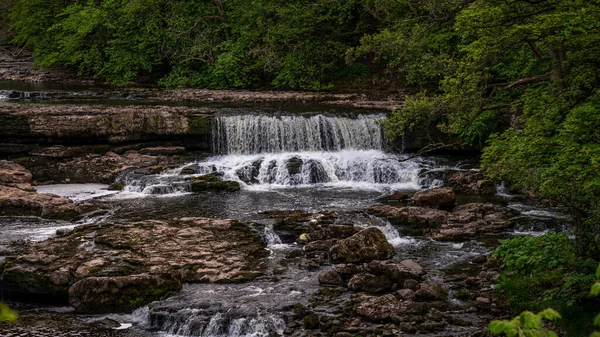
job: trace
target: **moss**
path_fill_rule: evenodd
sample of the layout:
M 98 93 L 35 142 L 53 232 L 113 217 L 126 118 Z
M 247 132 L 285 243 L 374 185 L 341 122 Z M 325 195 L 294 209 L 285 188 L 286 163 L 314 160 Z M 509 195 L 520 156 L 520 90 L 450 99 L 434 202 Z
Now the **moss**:
M 109 191 L 120 191 L 124 189 L 124 185 L 118 182 L 114 182 L 116 183 L 112 183 L 108 188 Z
M 211 119 L 205 115 L 195 114 L 188 117 L 188 133 L 192 135 L 211 135 Z
M 304 328 L 307 329 L 315 329 L 319 327 L 319 316 L 318 316 L 315 314 L 310 314 L 303 317 L 305 318 L 301 319 L 304 321 Z
M 457 299 L 464 300 L 469 299 L 471 296 L 471 294 L 469 290 L 467 289 L 462 289 L 458 291 L 457 292 L 455 296 Z

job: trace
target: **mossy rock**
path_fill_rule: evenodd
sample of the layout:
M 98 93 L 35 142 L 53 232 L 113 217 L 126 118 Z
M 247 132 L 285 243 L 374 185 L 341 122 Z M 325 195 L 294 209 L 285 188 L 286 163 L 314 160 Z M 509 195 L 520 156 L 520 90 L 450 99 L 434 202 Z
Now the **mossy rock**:
M 191 178 L 191 186 L 192 192 L 218 191 L 233 192 L 239 191 L 241 187 L 239 183 L 234 181 L 221 180 L 217 174 L 210 174 Z
M 197 165 L 190 165 L 183 168 L 182 169 L 180 173 L 180 175 L 193 175 L 197 173 L 196 169 L 197 167 Z
M 292 157 L 294 158 L 289 159 L 287 163 L 287 167 L 289 175 L 295 175 L 301 173 L 302 170 L 303 160 L 297 157 Z
M 108 188 L 109 191 L 122 191 L 124 189 L 124 185 L 123 184 L 118 182 L 113 182 Z
M 319 318 L 316 314 L 312 313 L 311 314 L 304 316 L 303 321 L 305 329 L 317 329 L 319 326 L 320 325 Z

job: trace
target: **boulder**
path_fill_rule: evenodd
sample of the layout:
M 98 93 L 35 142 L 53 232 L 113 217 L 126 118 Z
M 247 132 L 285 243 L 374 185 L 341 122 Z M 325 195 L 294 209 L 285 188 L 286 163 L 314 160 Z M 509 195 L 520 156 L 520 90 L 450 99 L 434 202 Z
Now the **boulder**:
M 420 300 L 429 301 L 434 301 L 445 300 L 448 298 L 448 294 L 446 290 L 439 284 L 434 282 L 424 282 L 419 285 L 418 289 L 415 293 L 416 298 Z
M 344 239 L 349 237 L 359 232 L 360 232 L 361 228 L 345 225 L 335 225 L 333 226 L 329 226 L 325 228 L 316 230 L 306 234 L 306 241 L 310 242 L 322 240 L 339 239 Z
M 333 262 L 338 263 L 346 263 L 367 262 L 375 260 L 386 260 L 391 258 L 395 255 L 395 251 L 393 247 L 387 240 L 383 233 L 379 229 L 371 227 L 363 230 L 347 238 L 340 241 L 330 249 L 330 257 Z
M 132 223 L 104 223 L 79 226 L 65 236 L 53 238 L 46 241 L 25 245 L 19 255 L 6 256 L 0 287 L 5 293 L 46 295 L 67 297 L 68 286 L 89 278 L 112 278 L 127 275 L 168 275 L 182 282 L 241 282 L 253 279 L 265 271 L 261 258 L 268 256 L 262 238 L 246 224 L 238 221 L 203 218 L 183 218 L 166 221 L 150 220 Z
M 110 277 L 89 277 L 77 282 L 71 286 L 68 292 L 69 303 L 79 312 L 92 313 L 128 312 L 154 301 L 162 299 L 180 290 L 182 286 L 180 280 L 170 275 L 156 275 L 143 274 L 139 275 L 120 276 Z
M 240 190 L 240 185 L 238 182 L 221 180 L 221 178 L 215 173 L 191 178 L 191 186 L 192 192 L 219 191 L 234 192 Z
M 447 222 L 436 228 L 427 230 L 426 233 L 436 240 L 453 241 L 458 241 L 474 237 L 480 234 L 487 233 L 498 233 L 511 227 L 515 224 L 510 220 L 518 213 L 505 207 L 488 203 L 472 203 L 458 206 L 447 218 Z
M 391 289 L 394 283 L 387 277 L 382 275 L 377 276 L 372 274 L 362 273 L 353 276 L 348 283 L 348 289 L 355 291 L 364 292 L 376 294 L 385 292 Z
M 372 214 L 383 217 L 396 224 L 414 226 L 421 228 L 433 227 L 437 227 L 445 223 L 449 212 L 432 208 L 414 206 L 398 207 L 387 205 L 372 206 L 367 211 Z
M 384 296 L 372 297 L 367 297 L 353 307 L 356 313 L 365 318 L 374 321 L 380 321 L 393 318 L 401 315 L 405 311 L 401 305 L 401 303 L 393 294 L 382 295 Z
M 419 280 L 425 275 L 423 268 L 415 262 L 411 260 L 404 260 L 399 263 L 389 263 L 376 261 L 363 265 L 363 269 L 367 272 L 377 275 L 383 275 L 399 285 L 402 286 L 406 280 L 412 279 Z
M 32 174 L 22 166 L 13 162 L 5 160 L 0 160 L 0 185 L 15 187 L 30 185 L 32 182 Z
M 480 171 L 459 171 L 450 175 L 446 180 L 445 184 L 453 189 L 456 193 L 460 194 L 483 195 L 492 195 L 496 194 L 496 187 L 493 182 L 486 180 L 482 172 Z
M 338 272 L 334 270 L 329 270 L 329 271 L 322 273 L 319 277 L 319 282 L 321 285 L 340 286 L 344 284 L 342 279 Z
M 454 205 L 456 200 L 455 195 L 452 189 L 448 187 L 441 187 L 427 190 L 419 191 L 414 194 L 410 200 L 410 204 L 417 206 L 425 206 L 443 209 L 451 209 Z
M 94 210 L 96 206 L 89 204 L 77 204 L 67 198 L 51 194 L 43 194 L 20 189 L 16 187 L 11 187 L 0 185 L 0 216 L 36 216 L 49 219 L 71 220 L 81 214 Z

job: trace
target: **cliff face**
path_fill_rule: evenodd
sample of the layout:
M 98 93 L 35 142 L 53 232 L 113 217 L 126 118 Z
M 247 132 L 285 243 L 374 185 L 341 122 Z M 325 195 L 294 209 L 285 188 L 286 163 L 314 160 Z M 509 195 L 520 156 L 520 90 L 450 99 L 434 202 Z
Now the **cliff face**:
M 106 182 L 111 180 L 116 172 L 125 167 L 146 167 L 176 165 L 186 160 L 189 152 L 209 153 L 211 145 L 211 111 L 184 107 L 154 106 L 99 106 L 6 104 L 0 104 L 0 158 L 9 158 L 18 162 L 33 173 L 34 181 L 38 183 L 55 182 Z

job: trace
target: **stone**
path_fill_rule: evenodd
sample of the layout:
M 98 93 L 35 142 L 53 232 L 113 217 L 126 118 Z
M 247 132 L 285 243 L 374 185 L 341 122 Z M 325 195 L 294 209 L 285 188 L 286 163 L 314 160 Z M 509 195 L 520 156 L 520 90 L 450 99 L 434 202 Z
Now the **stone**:
M 424 282 L 419 285 L 419 289 L 415 293 L 417 299 L 427 301 L 432 301 L 445 300 L 448 298 L 448 294 L 446 290 L 439 284 L 434 282 Z
M 387 240 L 383 233 L 379 229 L 371 227 L 363 230 L 346 239 L 341 240 L 329 250 L 331 260 L 337 263 L 343 263 L 368 262 L 374 260 L 386 260 L 391 258 L 395 255 L 395 251 L 393 247 Z
M 197 173 L 197 170 L 195 170 L 199 167 L 196 165 L 190 165 L 181 169 L 180 174 L 183 175 L 193 175 Z
M 387 277 L 395 283 L 399 285 L 403 285 L 405 280 L 410 279 L 421 279 L 425 273 L 421 267 L 415 262 L 411 260 L 405 260 L 398 263 L 392 263 L 377 261 L 370 262 L 363 265 L 363 269 L 367 272 L 376 275 L 383 275 Z
M 235 192 L 240 190 L 240 184 L 235 181 L 229 181 L 223 180 L 216 174 L 208 174 L 200 176 L 191 178 L 191 186 L 192 192 L 218 191 L 231 192 Z
M 393 283 L 388 277 L 384 276 L 378 276 L 371 274 L 364 273 L 355 275 L 350 279 L 348 283 L 348 287 L 350 290 L 363 292 L 375 294 L 385 292 L 391 289 L 393 285 Z
M 87 313 L 129 312 L 151 302 L 162 299 L 180 290 L 182 286 L 180 280 L 169 275 L 154 275 L 142 274 L 140 275 L 119 276 L 111 277 L 89 277 L 77 282 L 71 286 L 68 292 L 69 302 L 78 312 Z
M 477 297 L 475 301 L 475 305 L 478 309 L 485 310 L 489 310 L 491 307 L 491 303 L 492 305 L 491 299 L 486 297 Z
M 433 228 L 438 227 L 447 221 L 448 212 L 441 210 L 431 208 L 412 206 L 399 207 L 388 205 L 380 205 L 371 207 L 366 211 L 372 214 L 383 217 L 389 220 L 393 223 L 404 225 L 414 226 L 422 228 Z
M 345 225 L 336 225 L 332 226 L 329 226 L 325 228 L 316 230 L 306 234 L 306 241 L 310 242 L 315 241 L 323 240 L 340 239 L 344 239 L 349 237 L 361 231 L 361 229 L 356 227 Z
M 367 319 L 374 321 L 380 321 L 392 318 L 401 315 L 404 311 L 398 300 L 391 294 L 375 297 L 367 297 L 353 307 L 358 315 L 362 316 Z
M 462 205 L 456 207 L 453 212 L 448 215 L 447 222 L 437 228 L 427 230 L 426 233 L 436 240 L 451 241 L 458 241 L 468 239 L 484 233 L 494 233 L 501 232 L 515 225 L 510 219 L 516 215 L 515 211 L 509 209 L 505 207 L 489 203 L 471 203 Z
M 411 197 L 410 202 L 413 205 L 418 206 L 422 206 L 438 208 L 443 209 L 451 209 L 454 205 L 456 200 L 455 195 L 452 189 L 448 187 L 440 187 L 442 188 L 437 188 L 419 191 L 417 192 Z
M 177 155 L 185 153 L 185 147 L 177 146 L 164 146 L 162 147 L 158 147 L 144 148 L 140 150 L 139 149 L 139 153 L 143 155 L 156 156 L 170 156 Z
M 403 300 L 413 300 L 415 297 L 415 293 L 413 290 L 409 289 L 401 289 L 396 292 L 396 293 L 399 298 Z
M 446 179 L 445 184 L 453 189 L 456 193 L 474 195 L 495 195 L 497 190 L 493 182 L 485 180 L 485 177 L 481 171 L 459 171 L 452 174 Z
M 339 273 L 334 270 L 330 270 L 323 273 L 319 276 L 319 282 L 321 285 L 340 286 L 344 284 L 344 283 Z
M 383 202 L 397 202 L 404 201 L 409 199 L 409 195 L 403 192 L 397 192 L 380 198 L 376 201 Z
M 413 290 L 417 290 L 418 288 L 419 283 L 417 280 L 413 279 L 408 279 L 406 280 L 405 280 L 403 285 L 404 287 L 405 288 Z
M 292 157 L 294 158 L 290 158 L 287 162 L 287 167 L 289 175 L 295 175 L 300 173 L 302 169 L 303 162 L 301 158 L 296 157 Z
M 118 182 L 115 182 L 110 185 L 109 184 L 108 190 L 111 191 L 120 191 L 124 189 L 124 185 Z
M 75 203 L 67 198 L 51 194 L 43 194 L 20 189 L 16 187 L 11 187 L 0 185 L 0 216 L 36 216 L 49 219 L 70 220 L 84 213 L 89 212 L 97 208 L 96 206 L 87 203 L 79 204 Z
M 305 246 L 303 247 L 303 251 L 306 252 L 320 251 L 324 251 L 328 252 L 330 248 L 338 242 L 337 240 L 322 240 L 320 241 L 313 241 L 309 243 Z
M 11 187 L 16 187 L 33 183 L 32 182 L 32 174 L 24 167 L 20 165 L 10 161 L 4 160 L 0 160 L 0 185 L 3 185 Z
M 130 223 L 109 222 L 79 226 L 65 236 L 25 245 L 19 255 L 5 256 L 5 264 L 0 286 L 7 293 L 25 293 L 43 296 L 67 296 L 68 286 L 91 277 L 113 277 L 127 275 L 169 275 L 183 283 L 210 282 L 226 283 L 248 281 L 264 273 L 264 266 L 261 259 L 269 255 L 262 238 L 246 224 L 238 221 L 203 218 L 183 218 L 162 221 L 152 220 Z

